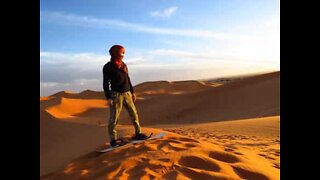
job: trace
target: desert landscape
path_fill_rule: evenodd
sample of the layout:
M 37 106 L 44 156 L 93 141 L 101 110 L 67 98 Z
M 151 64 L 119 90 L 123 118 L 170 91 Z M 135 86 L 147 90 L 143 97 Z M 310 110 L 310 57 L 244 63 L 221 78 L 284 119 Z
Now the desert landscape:
M 104 92 L 88 90 L 78 93 L 67 91 L 62 91 L 47 97 L 40 97 L 40 178 L 44 180 L 51 179 L 174 179 L 245 179 L 249 180 L 280 179 L 280 71 L 247 76 L 229 77 L 209 80 L 163 81 L 146 82 L 139 84 L 134 87 L 137 97 L 136 106 L 138 111 L 143 132 L 147 134 L 165 132 L 166 136 L 161 139 L 151 140 L 140 144 L 130 145 L 105 153 L 99 153 L 95 151 L 108 142 L 107 124 L 109 117 L 109 109 L 105 99 Z M 135 133 L 128 114 L 123 108 L 117 128 L 119 137 L 128 137 Z

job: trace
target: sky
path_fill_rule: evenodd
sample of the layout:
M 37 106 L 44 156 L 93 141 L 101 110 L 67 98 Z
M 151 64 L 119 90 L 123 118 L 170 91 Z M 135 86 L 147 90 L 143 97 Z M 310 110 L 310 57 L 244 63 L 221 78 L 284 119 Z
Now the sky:
M 245 74 L 276 71 L 280 71 L 280 4 L 278 0 L 143 0 L 40 0 L 40 96 L 48 96 L 61 91 L 81 92 L 88 89 L 96 91 L 103 91 L 102 82 L 103 77 L 102 68 L 110 59 L 108 51 L 111 46 L 117 44 L 125 47 L 126 53 L 123 61 L 128 65 L 129 75 L 133 85 L 148 81 L 165 80 L 169 81 L 192 80 L 199 80 Z

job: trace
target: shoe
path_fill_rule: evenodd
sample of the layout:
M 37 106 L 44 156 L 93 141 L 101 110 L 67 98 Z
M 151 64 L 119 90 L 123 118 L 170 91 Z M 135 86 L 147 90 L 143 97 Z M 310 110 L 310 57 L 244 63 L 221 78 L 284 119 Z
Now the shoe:
M 115 140 L 114 140 L 110 141 L 111 148 L 112 147 L 116 147 L 114 146 L 118 145 L 117 141 Z
M 116 139 L 118 140 L 114 140 L 110 141 L 110 145 L 113 147 L 117 146 L 121 146 L 125 144 L 125 141 L 121 139 Z
M 139 140 L 143 140 L 148 139 L 148 136 L 146 134 L 142 133 L 139 133 L 135 135 L 134 138 L 134 139 Z

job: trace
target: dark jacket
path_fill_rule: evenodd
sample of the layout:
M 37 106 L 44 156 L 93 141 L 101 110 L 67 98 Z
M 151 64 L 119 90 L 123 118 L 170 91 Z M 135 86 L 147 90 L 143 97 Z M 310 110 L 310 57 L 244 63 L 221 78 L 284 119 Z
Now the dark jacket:
M 124 62 L 124 67 L 126 70 L 126 71 L 117 68 L 115 64 L 112 62 L 110 61 L 104 65 L 103 70 L 103 88 L 105 93 L 106 99 L 110 99 L 111 97 L 111 91 L 117 91 L 118 92 L 122 93 L 130 90 L 132 94 L 134 92 L 128 73 L 126 64 Z M 110 89 L 110 82 L 111 84 L 111 90 Z

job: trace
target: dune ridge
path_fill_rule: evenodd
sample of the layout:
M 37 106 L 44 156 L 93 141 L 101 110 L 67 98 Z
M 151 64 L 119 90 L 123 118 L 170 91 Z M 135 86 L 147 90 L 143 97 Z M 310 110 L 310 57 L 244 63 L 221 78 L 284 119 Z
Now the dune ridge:
M 142 125 L 160 124 L 166 124 L 174 122 L 185 123 L 198 123 L 203 122 L 222 121 L 230 119 L 240 119 L 272 116 L 280 114 L 280 72 L 275 72 L 246 78 L 227 83 L 223 85 L 213 86 L 196 81 L 172 82 L 160 81 L 162 82 L 150 82 L 141 84 L 136 87 L 137 100 L 136 104 Z M 70 114 L 68 108 L 64 109 L 58 107 L 68 106 L 67 100 L 65 105 L 63 101 L 58 102 L 57 98 L 53 98 L 44 102 L 42 106 L 46 108 L 57 109 L 61 109 L 57 114 L 51 111 L 53 116 L 61 120 L 70 121 L 70 117 L 78 118 L 80 123 L 91 124 L 105 124 L 109 114 L 109 110 L 104 110 L 102 105 L 97 107 L 89 101 L 75 104 L 80 109 L 84 109 L 75 115 Z M 123 110 L 120 117 L 122 118 L 121 124 L 131 124 L 128 114 Z M 85 121 L 83 117 L 87 117 L 86 111 L 93 111 L 96 115 L 95 121 Z M 91 91 L 86 94 L 91 93 L 90 97 L 95 97 L 90 99 L 99 99 L 101 103 L 106 102 L 101 96 L 104 96 L 103 92 L 96 92 L 99 96 L 94 96 Z M 81 97 L 81 94 L 73 94 L 72 98 Z M 193 87 L 200 87 L 198 88 L 188 88 L 191 83 Z M 175 85 L 180 83 L 179 88 Z M 77 98 L 85 100 L 87 96 L 84 98 Z M 67 98 L 71 98 L 69 94 Z M 54 105 L 52 102 L 57 102 Z

